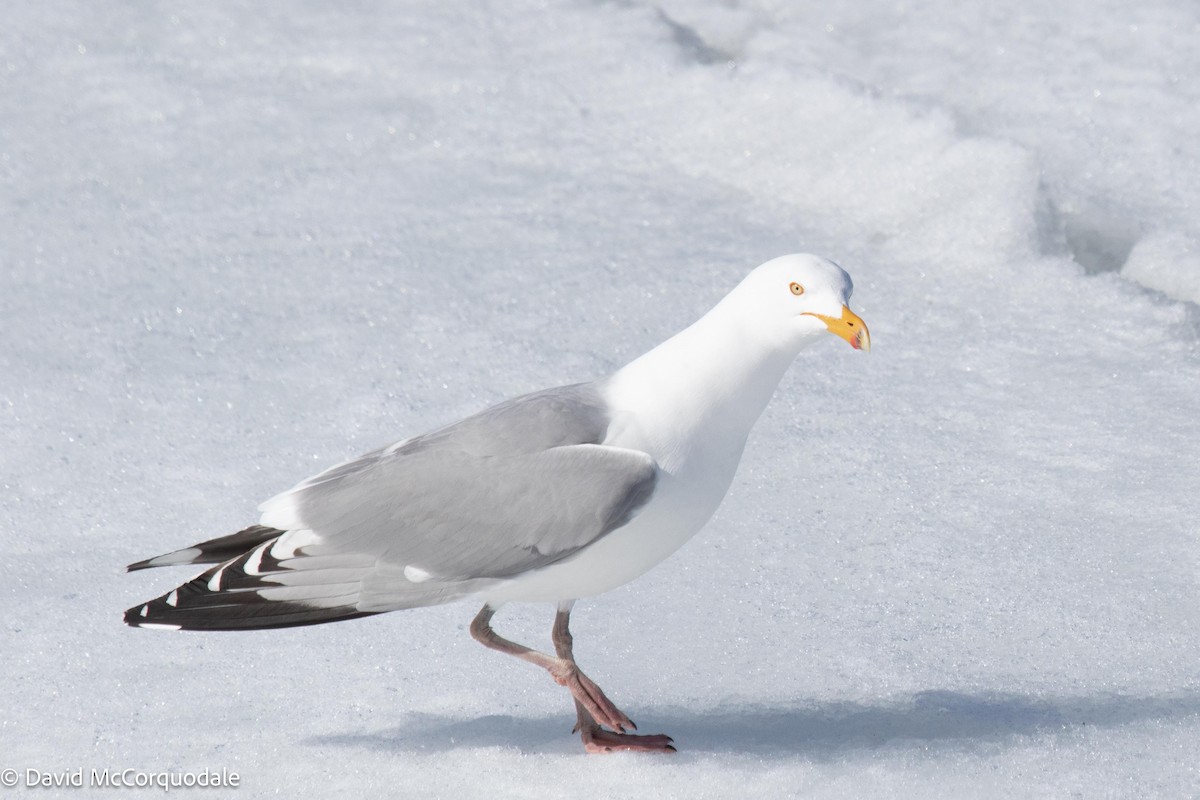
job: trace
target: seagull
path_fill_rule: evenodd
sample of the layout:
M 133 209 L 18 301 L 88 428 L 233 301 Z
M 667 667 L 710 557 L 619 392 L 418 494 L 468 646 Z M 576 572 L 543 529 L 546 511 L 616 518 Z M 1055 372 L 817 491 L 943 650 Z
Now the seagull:
M 871 348 L 867 325 L 848 308 L 853 282 L 838 264 L 815 255 L 796 254 L 775 258 L 756 268 L 701 319 L 604 379 L 524 394 L 427 434 L 408 438 L 323 471 L 260 505 L 260 522 L 235 533 L 129 565 L 128 570 L 190 564 L 216 565 L 166 594 L 127 610 L 123 620 L 134 627 L 197 630 L 269 629 L 330 622 L 476 597 L 485 603 L 469 627 L 472 636 L 487 647 L 544 668 L 574 698 L 579 732 L 586 752 L 675 752 L 670 736 L 632 734 L 637 727 L 576 664 L 569 622 L 575 600 L 609 591 L 638 577 L 679 548 L 708 522 L 730 486 L 750 431 L 801 348 L 829 331 L 863 352 Z M 491 628 L 494 614 L 507 602 L 554 603 L 552 656 L 502 637 Z

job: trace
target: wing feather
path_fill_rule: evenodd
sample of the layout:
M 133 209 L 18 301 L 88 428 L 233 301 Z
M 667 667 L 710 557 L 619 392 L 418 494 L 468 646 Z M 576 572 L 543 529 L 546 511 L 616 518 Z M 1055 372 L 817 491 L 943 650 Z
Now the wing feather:
M 131 610 L 125 618 L 131 624 L 226 629 L 308 624 L 454 600 L 502 580 L 558 562 L 627 523 L 653 495 L 659 468 L 647 453 L 603 445 L 610 417 L 594 385 L 584 384 L 548 390 L 508 401 L 441 430 L 401 442 L 331 468 L 265 503 L 260 527 L 138 564 L 134 568 L 182 563 L 215 563 L 217 553 L 230 559 L 172 592 Z

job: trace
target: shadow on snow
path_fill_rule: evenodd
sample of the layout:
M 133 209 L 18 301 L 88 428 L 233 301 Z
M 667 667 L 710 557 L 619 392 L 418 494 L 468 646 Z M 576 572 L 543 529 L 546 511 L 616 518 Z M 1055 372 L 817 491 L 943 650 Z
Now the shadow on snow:
M 926 691 L 888 703 L 835 702 L 787 708 L 745 707 L 717 707 L 710 710 L 654 709 L 653 716 L 643 715 L 641 733 L 669 733 L 683 753 L 740 753 L 767 757 L 806 754 L 816 758 L 835 756 L 846 751 L 884 747 L 961 748 L 984 742 L 1000 742 L 1020 736 L 1077 733 L 1090 727 L 1111 728 L 1151 720 L 1168 722 L 1200 714 L 1200 694 L 1188 691 L 1151 697 L 1116 695 L 1089 697 L 1039 697 L 1010 694 L 966 694 L 949 691 Z M 476 747 L 514 747 L 527 752 L 559 751 L 556 741 L 568 745 L 579 741 L 569 734 L 574 716 L 565 712 L 561 716 L 528 718 L 496 715 L 469 719 L 414 713 L 402 725 L 376 732 L 337 734 L 311 738 L 307 744 L 393 751 L 431 752 Z

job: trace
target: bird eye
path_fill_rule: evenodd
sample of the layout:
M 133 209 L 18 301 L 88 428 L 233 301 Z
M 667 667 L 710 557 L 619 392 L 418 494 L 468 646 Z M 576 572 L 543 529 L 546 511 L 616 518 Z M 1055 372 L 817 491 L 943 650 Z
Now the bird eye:
M 790 289 L 793 295 L 797 295 L 798 296 L 804 294 L 804 289 L 802 285 L 793 281 L 790 285 Z

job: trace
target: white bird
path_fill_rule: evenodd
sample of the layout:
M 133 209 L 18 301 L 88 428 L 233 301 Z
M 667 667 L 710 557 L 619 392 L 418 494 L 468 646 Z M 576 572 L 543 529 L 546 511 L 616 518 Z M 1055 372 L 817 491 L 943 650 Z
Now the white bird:
M 835 263 L 813 255 L 788 255 L 761 264 L 699 321 L 598 382 L 551 388 L 512 399 L 442 429 L 393 444 L 327 470 L 262 504 L 259 525 L 128 566 L 129 570 L 183 564 L 217 564 L 171 592 L 125 612 L 131 626 L 202 630 L 262 629 L 322 623 L 476 597 L 485 601 L 469 630 L 482 644 L 541 666 L 574 695 L 581 737 L 588 753 L 624 750 L 673 752 L 670 736 L 631 734 L 634 725 L 576 665 L 568 619 L 575 600 L 608 591 L 643 574 L 696 534 L 715 512 L 732 481 L 751 428 L 801 348 L 828 330 L 865 352 L 871 344 L 866 324 L 847 307 L 853 283 Z M 510 600 L 556 603 L 552 656 L 502 638 L 490 626 L 495 611 Z

